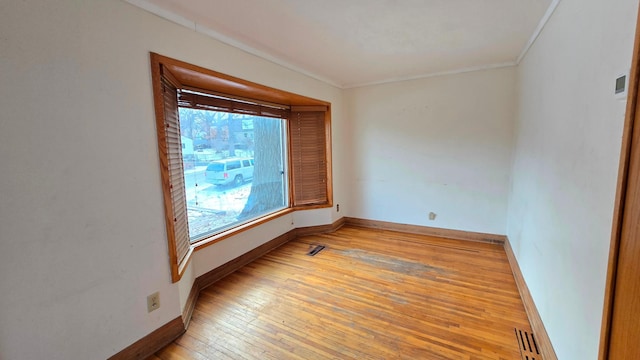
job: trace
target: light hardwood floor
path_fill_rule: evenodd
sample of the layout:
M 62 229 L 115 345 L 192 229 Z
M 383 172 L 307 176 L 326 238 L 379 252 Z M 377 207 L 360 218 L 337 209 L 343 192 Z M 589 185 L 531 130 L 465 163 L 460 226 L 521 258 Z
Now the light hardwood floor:
M 475 359 L 521 359 L 514 328 L 531 331 L 521 300 L 502 246 L 351 227 L 344 227 L 333 234 L 307 236 L 291 241 L 202 291 L 198 299 L 188 331 L 174 342 L 155 354 L 150 359 Z M 305 255 L 314 243 L 328 246 L 314 257 Z

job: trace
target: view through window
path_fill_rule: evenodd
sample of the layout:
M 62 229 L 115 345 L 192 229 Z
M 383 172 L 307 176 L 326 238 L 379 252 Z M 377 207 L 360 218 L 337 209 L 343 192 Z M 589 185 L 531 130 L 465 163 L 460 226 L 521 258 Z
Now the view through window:
M 284 119 L 217 111 L 180 107 L 179 112 L 186 199 L 190 241 L 194 242 L 206 236 L 226 230 L 272 212 L 288 207 L 288 199 L 286 159 L 286 124 Z

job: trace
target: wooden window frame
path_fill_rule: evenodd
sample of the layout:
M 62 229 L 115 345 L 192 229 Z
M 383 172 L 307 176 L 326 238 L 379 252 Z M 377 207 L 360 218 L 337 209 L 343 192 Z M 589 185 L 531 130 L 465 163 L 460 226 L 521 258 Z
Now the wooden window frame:
M 315 209 L 333 207 L 333 199 L 331 149 L 331 103 L 265 86 L 157 54 L 150 52 L 153 90 L 161 174 L 163 187 L 165 215 L 172 281 L 176 282 L 180 280 L 187 266 L 193 252 L 259 225 L 297 210 Z M 300 111 L 324 111 L 324 137 L 325 141 L 324 162 L 326 169 L 326 199 L 322 201 L 297 201 L 294 191 L 296 176 L 293 171 L 291 146 L 288 146 L 289 190 L 289 206 L 282 210 L 277 211 L 217 234 L 199 240 L 191 244 L 185 258 L 178 260 L 176 237 L 172 223 L 175 216 L 172 202 L 170 176 L 167 164 L 167 145 L 164 137 L 165 115 L 162 82 L 167 76 L 177 88 L 224 96 L 237 99 L 247 99 L 257 103 L 284 105 Z M 291 145 L 291 131 L 288 131 L 287 144 Z M 287 122 L 291 127 L 291 121 Z

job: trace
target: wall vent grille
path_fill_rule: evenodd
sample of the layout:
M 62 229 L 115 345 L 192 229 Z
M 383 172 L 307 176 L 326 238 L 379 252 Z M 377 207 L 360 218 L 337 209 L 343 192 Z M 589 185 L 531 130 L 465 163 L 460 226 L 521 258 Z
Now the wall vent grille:
M 317 245 L 311 249 L 307 254 L 307 255 L 312 256 L 314 256 L 324 249 L 326 247 L 323 245 Z
M 542 360 L 542 357 L 539 351 L 538 345 L 533 334 L 527 331 L 515 328 L 516 337 L 519 344 L 520 351 L 522 360 Z

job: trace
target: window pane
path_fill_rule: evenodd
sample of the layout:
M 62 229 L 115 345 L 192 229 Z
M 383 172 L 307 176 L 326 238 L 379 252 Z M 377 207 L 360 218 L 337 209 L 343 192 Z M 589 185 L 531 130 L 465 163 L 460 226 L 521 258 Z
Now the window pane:
M 183 149 L 184 173 L 190 235 L 192 242 L 282 209 L 288 206 L 287 185 L 285 120 L 247 115 L 186 108 L 179 108 Z
M 233 170 L 240 169 L 241 165 L 240 166 L 240 161 L 228 161 L 226 164 L 226 170 L 229 171 Z

